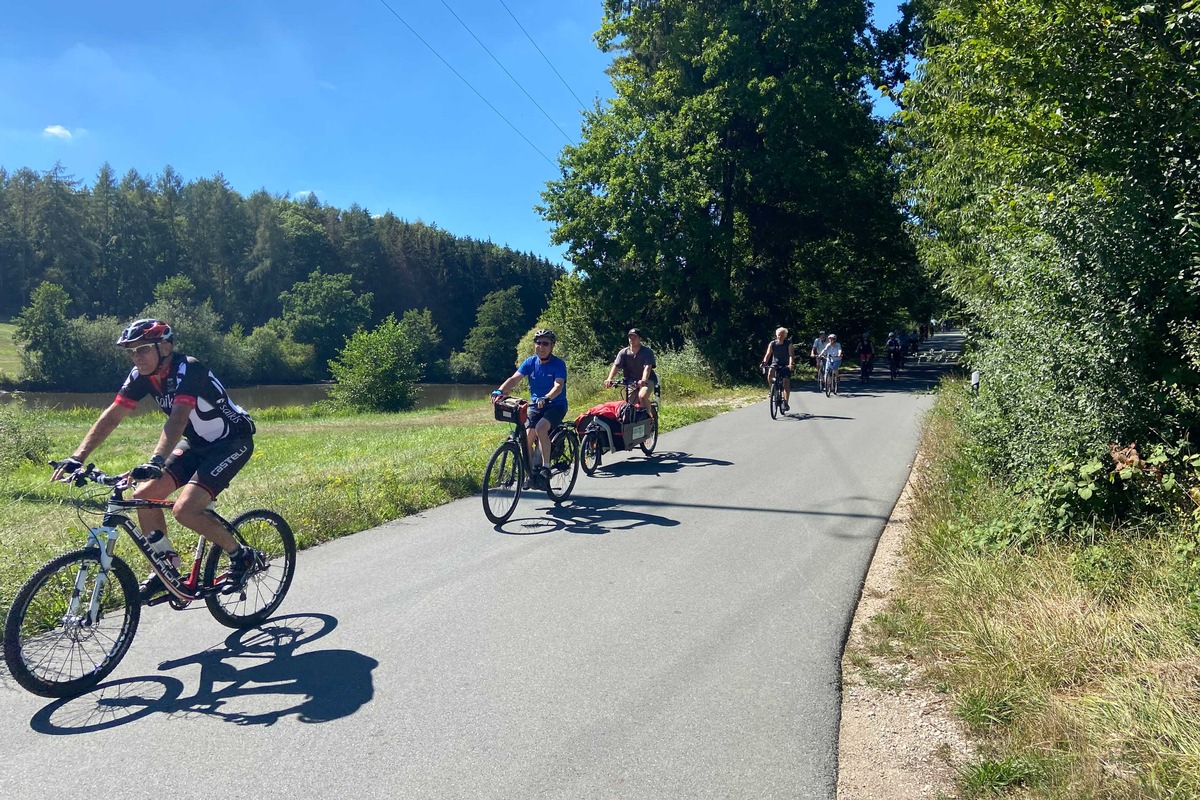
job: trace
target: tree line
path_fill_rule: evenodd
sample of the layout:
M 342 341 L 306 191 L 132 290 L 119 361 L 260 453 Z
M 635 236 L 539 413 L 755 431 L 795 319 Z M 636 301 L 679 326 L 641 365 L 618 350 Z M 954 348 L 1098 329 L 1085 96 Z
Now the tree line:
M 719 376 L 750 376 L 774 327 L 786 325 L 804 342 L 819 329 L 837 331 L 846 341 L 927 320 L 938 302 L 895 199 L 900 188 L 897 144 L 873 112 L 867 88 L 901 63 L 903 35 L 873 28 L 863 0 L 835 0 L 816 6 L 791 0 L 749 4 L 727 0 L 606 0 L 597 44 L 615 56 L 610 70 L 616 98 L 585 114 L 580 144 L 561 151 L 561 177 L 547 184 L 541 209 L 575 269 L 569 275 L 540 259 L 352 206 L 349 210 L 257 192 L 243 199 L 219 175 L 185 184 L 170 167 L 151 180 L 132 172 L 119 180 L 104 166 L 91 187 L 81 187 L 58 167 L 42 175 L 26 170 L 0 175 L 0 314 L 38 307 L 43 318 L 71 318 L 77 340 L 97 337 L 87 327 L 104 313 L 126 318 L 156 309 L 180 319 L 209 319 L 233 374 L 265 380 L 272 364 L 290 374 L 324 373 L 355 331 L 381 326 L 380 341 L 410 341 L 416 358 L 452 377 L 501 377 L 512 370 L 517 342 L 537 323 L 560 331 L 560 352 L 581 361 L 610 357 L 632 324 L 642 328 L 656 347 L 681 348 L 692 342 Z M 61 287 L 67 296 L 47 294 L 29 300 L 42 283 Z M 355 352 L 373 352 L 380 342 L 359 342 Z
M 44 352 L 71 344 L 105 359 L 113 354 L 93 347 L 115 336 L 114 327 L 141 314 L 160 313 L 192 337 L 188 347 L 213 348 L 207 357 L 225 360 L 233 381 L 296 381 L 327 377 L 329 363 L 356 329 L 378 324 L 390 316 L 422 313 L 425 371 L 429 377 L 479 380 L 487 372 L 480 365 L 492 343 L 475 336 L 474 349 L 464 349 L 480 306 L 490 294 L 509 290 L 517 327 L 528 327 L 545 306 L 551 286 L 564 270 L 541 257 L 450 233 L 425 223 L 404 221 L 389 212 L 376 216 L 356 204 L 345 210 L 321 203 L 312 194 L 300 200 L 257 191 L 243 198 L 221 175 L 186 182 L 169 166 L 152 178 L 131 170 L 119 179 L 106 163 L 90 186 L 74 179 L 59 164 L 43 174 L 24 167 L 11 173 L 0 167 L 0 317 L 28 312 L 26 378 L 30 385 L 76 389 L 95 388 L 94 371 L 44 361 Z

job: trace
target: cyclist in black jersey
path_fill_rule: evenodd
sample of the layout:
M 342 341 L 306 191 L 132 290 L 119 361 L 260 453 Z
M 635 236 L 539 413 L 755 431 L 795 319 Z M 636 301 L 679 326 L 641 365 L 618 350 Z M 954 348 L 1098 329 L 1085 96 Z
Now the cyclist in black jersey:
M 204 511 L 252 456 L 255 427 L 249 415 L 232 401 L 222 383 L 199 360 L 174 351 L 173 332 L 168 324 L 154 319 L 140 319 L 127 326 L 115 343 L 129 353 L 134 365 L 111 405 L 100 415 L 71 457 L 61 460 L 51 479 L 55 481 L 80 469 L 86 459 L 136 407 L 140 399 L 150 394 L 168 417 L 156 447 L 147 462 L 133 469 L 130 476 L 139 482 L 133 497 L 140 499 L 162 499 L 183 487 L 172 511 L 176 520 L 228 552 L 231 566 L 225 593 L 239 592 L 258 554 L 237 542 L 229 532 Z M 152 542 L 163 540 L 155 549 L 169 550 L 163 509 L 138 509 L 139 523 Z M 166 588 L 154 573 L 141 586 L 143 603 Z

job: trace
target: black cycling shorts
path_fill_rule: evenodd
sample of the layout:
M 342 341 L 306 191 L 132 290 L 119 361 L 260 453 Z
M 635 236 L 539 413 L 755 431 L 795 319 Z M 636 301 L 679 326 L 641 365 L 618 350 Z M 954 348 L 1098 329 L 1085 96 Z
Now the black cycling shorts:
M 526 427 L 533 430 L 541 419 L 547 420 L 552 428 L 561 424 L 565 416 L 567 409 L 565 405 L 557 405 L 547 404 L 540 408 L 535 404 L 531 404 L 528 409 L 527 420 Z
M 232 479 L 250 459 L 254 448 L 253 439 L 248 437 L 223 440 L 202 446 L 193 446 L 186 442 L 181 442 L 166 460 L 165 472 L 170 474 L 178 488 L 189 482 L 200 485 L 215 499 L 230 483 Z

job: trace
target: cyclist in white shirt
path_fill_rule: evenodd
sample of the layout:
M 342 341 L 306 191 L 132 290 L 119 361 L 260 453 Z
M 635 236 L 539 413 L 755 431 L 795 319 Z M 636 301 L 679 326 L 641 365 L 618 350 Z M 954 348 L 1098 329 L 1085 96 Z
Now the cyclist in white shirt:
M 837 340 L 836 334 L 830 333 L 825 346 L 819 355 L 826 360 L 825 367 L 828 373 L 833 373 L 839 369 L 843 353 L 841 344 Z
M 822 392 L 821 378 L 823 363 L 821 359 L 821 354 L 827 343 L 827 335 L 825 331 L 820 331 L 818 337 L 813 341 L 809 356 L 810 364 L 816 368 L 817 372 L 817 391 Z

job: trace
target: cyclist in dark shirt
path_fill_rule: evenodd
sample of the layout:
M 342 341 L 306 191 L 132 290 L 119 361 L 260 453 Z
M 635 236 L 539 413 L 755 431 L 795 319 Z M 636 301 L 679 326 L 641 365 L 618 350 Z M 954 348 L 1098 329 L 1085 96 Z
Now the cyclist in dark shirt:
M 782 409 L 785 413 L 790 410 L 790 376 L 794 367 L 794 345 L 788 338 L 788 329 L 784 327 L 778 327 L 775 333 L 775 338 L 768 343 L 762 362 L 762 367 L 769 367 L 767 379 L 768 387 L 774 382 L 776 370 L 782 375 L 784 380 L 782 404 Z
M 71 457 L 61 460 L 52 477 L 54 481 L 79 470 L 86 459 L 136 407 L 139 400 L 149 394 L 169 417 L 149 460 L 131 471 L 131 477 L 139 483 L 132 496 L 137 499 L 163 499 L 182 486 L 172 511 L 176 521 L 198 533 L 230 554 L 230 572 L 223 590 L 229 594 L 240 590 L 260 554 L 242 545 L 204 510 L 249 460 L 253 450 L 254 425 L 249 415 L 232 401 L 221 382 L 197 359 L 173 351 L 173 332 L 168 324 L 154 319 L 140 319 L 125 328 L 116 343 L 130 355 L 134 365 L 112 404 L 98 418 Z M 151 543 L 165 538 L 166 520 L 162 508 L 138 509 L 139 523 Z M 140 587 L 143 603 L 167 588 L 154 573 Z
M 860 366 L 860 380 L 864 382 L 868 381 L 873 367 L 873 358 L 874 354 L 873 343 L 868 332 L 864 332 L 862 338 L 857 347 L 857 354 L 859 358 Z

